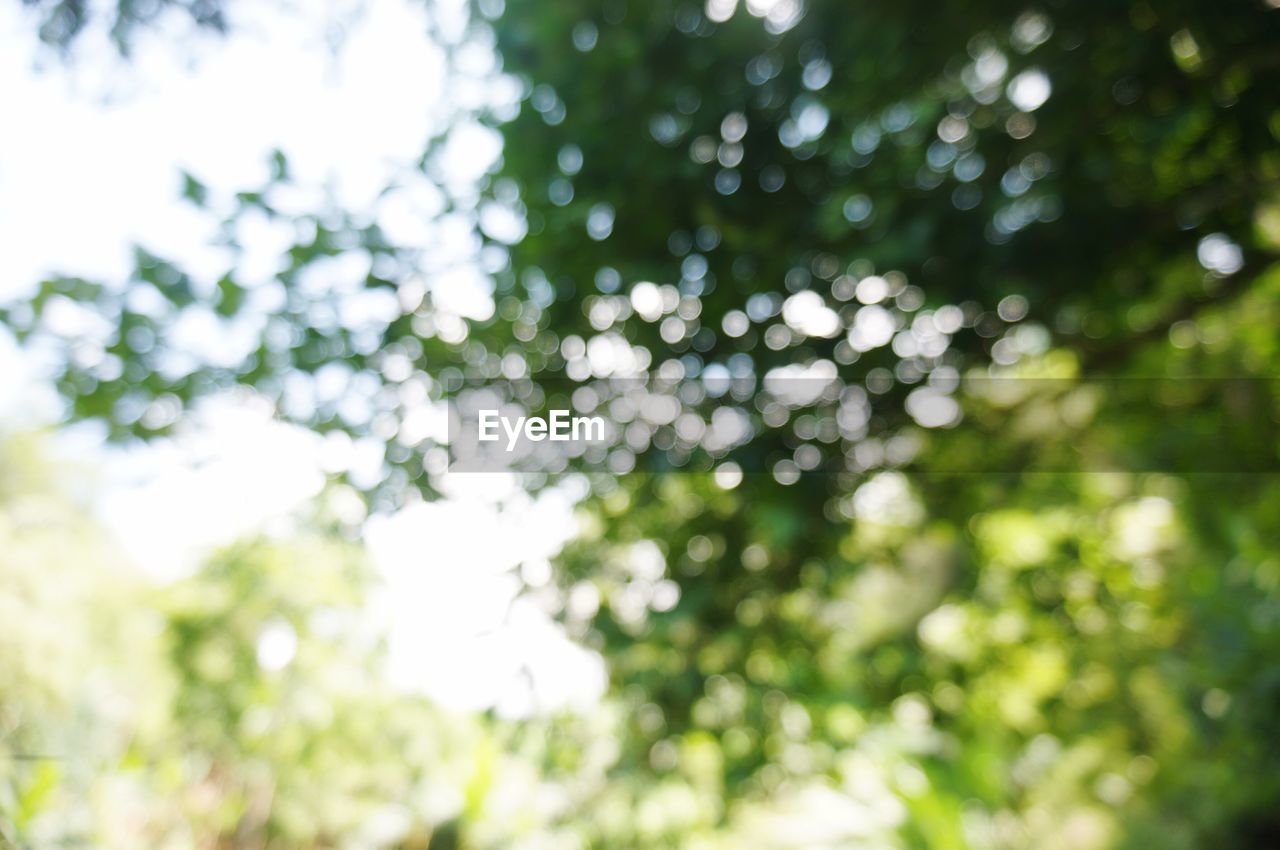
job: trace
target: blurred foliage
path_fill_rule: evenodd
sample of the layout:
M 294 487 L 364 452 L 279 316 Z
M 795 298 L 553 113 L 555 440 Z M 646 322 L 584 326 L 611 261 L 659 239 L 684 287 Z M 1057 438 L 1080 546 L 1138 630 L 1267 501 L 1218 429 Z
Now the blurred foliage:
M 318 531 L 284 543 L 266 539 L 220 551 L 194 575 L 160 588 L 131 572 L 65 494 L 65 471 L 53 472 L 31 437 L 4 442 L 0 480 L 17 486 L 0 496 L 0 615 L 0 847 L 456 847 L 464 825 L 491 837 L 465 846 L 505 846 L 538 822 L 537 799 L 511 799 L 499 816 L 487 811 L 517 786 L 534 792 L 536 755 L 549 749 L 535 728 L 517 731 L 449 713 L 391 688 L 381 673 L 382 633 L 363 597 L 369 584 L 358 547 Z
M 221 32 L 226 31 L 225 0 L 117 0 L 104 4 L 83 0 L 21 0 L 22 4 L 29 8 L 41 41 L 66 52 L 87 29 L 94 25 L 101 26 L 107 33 L 111 42 L 122 56 L 129 54 L 133 37 L 137 30 L 163 23 L 166 16 L 187 18 L 199 29 Z
M 360 611 L 360 568 L 339 543 L 235 549 L 152 604 L 168 650 L 124 671 L 165 681 L 156 732 L 91 736 L 128 742 L 90 765 L 178 763 L 154 774 L 197 797 L 165 815 L 229 846 L 383 846 L 362 834 L 380 804 L 402 806 L 390 846 L 1264 848 L 1280 845 L 1280 481 L 1276 480 L 1280 298 L 1280 12 L 1267 2 L 840 3 L 516 2 L 478 2 L 470 32 L 450 45 L 461 90 L 518 91 L 471 104 L 505 139 L 501 157 L 477 188 L 451 179 L 448 134 L 427 145 L 419 174 L 438 192 L 440 219 L 463 224 L 493 291 L 493 315 L 464 315 L 432 283 L 434 249 L 395 241 L 376 214 L 290 206 L 288 161 L 277 154 L 270 183 L 225 199 L 187 175 L 184 196 L 224 219 L 227 245 L 238 258 L 244 221 L 283 223 L 293 236 L 271 281 L 253 281 L 237 263 L 209 281 L 146 249 L 126 283 L 53 278 L 2 318 L 31 348 L 51 356 L 70 420 L 103 420 L 117 439 L 162 436 L 194 399 L 244 384 L 277 402 L 281 417 L 386 449 L 382 476 L 358 483 L 381 509 L 436 488 L 440 446 L 408 425 L 448 381 L 477 385 L 506 376 L 544 393 L 609 378 L 593 345 L 638 368 L 696 379 L 715 368 L 761 380 L 774 369 L 830 367 L 859 416 L 827 434 L 818 412 L 795 407 L 713 462 L 738 462 L 744 476 L 590 472 L 582 534 L 560 557 L 551 600 L 569 631 L 604 654 L 613 676 L 609 700 L 586 722 L 537 721 L 516 729 L 450 720 L 379 683 L 368 633 L 319 611 Z M 4 810 L 25 842 L 62 781 L 44 762 L 11 760 Z M 201 358 L 184 347 L 180 322 L 195 315 L 227 331 L 227 351 Z M 90 680 L 40 684 L 43 671 L 12 663 L 19 703 L 76 692 Z M 911 412 L 918 388 L 955 398 L 963 418 L 938 428 Z M 297 657 L 274 674 L 261 669 L 258 640 L 267 628 L 297 641 Z M 638 454 L 684 457 L 674 426 L 660 426 Z M 833 472 L 801 474 L 810 448 L 838 461 Z M 501 77 L 467 52 L 491 44 L 502 60 Z M 1156 386 L 1135 403 L 1119 386 Z M 49 712 L 49 741 L 69 734 Z

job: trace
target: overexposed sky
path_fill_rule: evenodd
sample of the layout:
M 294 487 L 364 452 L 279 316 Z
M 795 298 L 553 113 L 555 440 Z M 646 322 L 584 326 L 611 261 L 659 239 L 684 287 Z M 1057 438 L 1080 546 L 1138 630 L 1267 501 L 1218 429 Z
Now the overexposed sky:
M 267 177 L 266 154 L 277 147 L 287 152 L 300 182 L 333 184 L 340 201 L 354 209 L 366 208 L 392 175 L 413 161 L 441 117 L 433 110 L 444 86 L 442 52 L 428 40 L 422 4 L 406 0 L 367 0 L 338 49 L 331 49 L 323 36 L 344 3 L 302 3 L 306 13 L 289 14 L 271 3 L 241 4 L 234 34 L 225 40 L 206 36 L 174 43 L 141 33 L 132 63 L 124 65 L 90 35 L 69 67 L 39 49 L 28 13 L 12 3 L 0 10 L 0 168 L 0 236 L 5 262 L 0 294 L 20 289 L 41 274 L 56 271 L 111 277 L 128 269 L 128 242 L 135 241 L 193 261 L 200 256 L 212 221 L 177 201 L 182 167 L 226 193 L 257 186 Z
M 327 190 L 347 210 L 370 210 L 378 193 L 392 181 L 408 187 L 379 208 L 380 221 L 402 239 L 428 238 L 435 198 L 412 164 L 445 120 L 443 55 L 428 37 L 422 2 L 406 0 L 299 3 L 282 13 L 269 3 L 239 4 L 231 37 L 173 41 L 143 34 L 132 63 L 124 66 L 90 33 L 70 67 L 39 51 L 32 22 L 17 3 L 0 10 L 0 298 L 23 293 L 44 275 L 61 272 L 117 281 L 129 270 L 132 242 L 178 260 L 198 275 L 219 273 L 228 259 L 207 244 L 216 220 L 179 201 L 180 169 L 189 170 L 221 197 L 263 184 L 269 151 L 285 150 L 301 189 L 298 205 L 317 204 Z M 375 604 L 391 630 L 391 674 L 398 683 L 460 708 L 497 708 L 511 714 L 595 700 L 605 684 L 601 659 L 569 642 L 551 618 L 527 600 L 515 600 L 520 569 L 535 575 L 573 533 L 572 495 L 558 491 L 533 499 L 498 476 L 478 476 L 447 500 L 368 520 L 366 540 L 386 583 Z M 256 531 L 280 527 L 324 485 L 325 445 L 317 435 L 277 422 L 253 399 L 233 397 L 206 403 L 184 437 L 139 449 L 107 450 L 82 433 L 62 441 L 61 449 L 102 470 L 99 516 L 144 570 L 163 581 L 189 572 L 210 549 Z M 47 420 L 49 391 L 26 372 L 13 348 L 0 341 L 0 418 L 11 424 Z M 240 232 L 247 248 L 242 273 L 249 279 L 270 277 L 287 236 L 265 225 Z M 499 152 L 496 139 L 472 127 L 448 178 L 474 180 Z M 488 298 L 478 272 L 454 268 L 439 301 L 472 306 Z M 346 27 L 337 47 L 326 35 L 338 24 Z M 435 7 L 456 15 L 457 2 Z

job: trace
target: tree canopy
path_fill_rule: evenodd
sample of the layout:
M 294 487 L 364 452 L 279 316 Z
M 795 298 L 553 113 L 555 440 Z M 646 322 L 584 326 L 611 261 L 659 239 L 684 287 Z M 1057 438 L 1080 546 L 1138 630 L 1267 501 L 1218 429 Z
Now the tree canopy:
M 437 494 L 447 448 L 414 423 L 421 408 L 485 391 L 534 411 L 571 397 L 623 415 L 628 426 L 608 450 L 525 475 L 528 486 L 584 475 L 583 532 L 556 562 L 556 604 L 565 627 L 607 659 L 616 723 L 597 737 L 571 732 L 546 770 L 583 794 L 528 831 L 587 846 L 1271 847 L 1277 839 L 1280 622 L 1277 335 L 1280 324 L 1280 14 L 1270 2 L 839 3 L 829 0 L 477 2 L 466 33 L 448 35 L 458 122 L 424 149 L 417 175 L 439 201 L 429 245 L 402 243 L 378 212 L 295 208 L 287 156 L 274 156 L 270 182 L 226 197 L 189 174 L 185 196 L 223 221 L 233 257 L 246 219 L 286 222 L 297 234 L 270 280 L 249 279 L 235 262 L 208 280 L 146 245 L 128 281 L 52 277 L 0 315 L 20 340 L 49 356 L 70 420 L 99 420 L 116 440 L 162 438 L 195 400 L 242 385 L 274 401 L 282 419 L 380 446 L 386 466 L 377 480 L 354 480 L 377 510 Z M 233 554 L 204 580 L 281 583 L 259 611 L 215 609 L 202 585 L 190 590 L 198 617 L 173 608 L 174 670 L 199 678 L 206 639 L 234 655 L 240 617 L 292 616 L 325 582 L 277 573 L 273 555 Z M 395 761 L 388 738 L 431 723 L 415 714 L 370 730 L 360 718 L 390 711 L 374 686 L 321 736 L 263 740 L 270 775 L 308 764 Z M 245 725 L 243 699 L 283 704 L 258 681 L 184 682 L 176 708 L 212 724 L 200 748 Z M 450 170 L 485 127 L 502 135 L 501 155 L 475 184 Z M 180 322 L 211 315 L 229 341 L 213 358 L 189 349 Z M 457 820 L 456 846 L 499 846 L 509 838 L 479 816 Z M 229 846 L 250 846 L 244 808 L 214 829 Z M 335 790 L 320 772 L 295 788 L 312 803 Z M 377 792 L 400 800 L 417 779 L 388 775 Z M 478 306 L 455 297 L 475 277 L 492 291 Z M 279 826 L 300 847 L 325 843 Z M 777 830 L 806 819 L 812 832 Z

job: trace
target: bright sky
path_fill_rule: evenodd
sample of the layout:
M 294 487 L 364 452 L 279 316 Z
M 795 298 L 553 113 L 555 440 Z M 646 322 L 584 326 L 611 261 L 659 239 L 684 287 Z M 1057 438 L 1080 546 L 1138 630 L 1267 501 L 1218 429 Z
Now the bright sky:
M 31 24 L 17 3 L 0 8 L 0 298 L 22 292 L 46 273 L 61 272 L 116 279 L 128 268 L 130 243 L 137 241 L 194 269 L 217 269 L 221 258 L 205 244 L 212 222 L 178 201 L 179 169 L 190 170 L 217 192 L 230 193 L 263 182 L 269 150 L 284 149 L 300 182 L 331 187 L 345 207 L 363 210 L 393 177 L 404 175 L 442 119 L 443 60 L 428 38 L 421 4 L 406 0 L 367 0 L 362 15 L 349 15 L 360 3 L 302 3 L 320 14 L 271 15 L 270 4 L 245 4 L 228 41 L 209 41 L 192 59 L 187 44 L 143 38 L 132 66 L 121 66 L 90 39 L 72 69 L 39 56 Z M 569 642 L 557 625 L 529 600 L 515 600 L 519 571 L 536 576 L 574 531 L 571 496 L 559 491 L 534 500 L 496 475 L 452 482 L 450 499 L 367 521 L 366 541 L 387 585 L 376 602 L 391 631 L 391 673 L 397 682 L 460 708 L 490 707 L 512 715 L 595 700 L 605 684 L 601 660 Z M 323 485 L 324 445 L 316 435 L 279 423 L 250 399 L 221 399 L 203 408 L 191 433 L 174 442 L 126 452 L 108 451 L 83 434 L 62 439 L 62 449 L 103 470 L 100 516 L 142 567 L 162 580 L 184 574 L 211 548 L 257 530 L 278 527 Z M 48 390 L 24 375 L 12 348 L 0 340 L 0 420 L 28 424 L 48 418 Z M 390 224 L 407 234 L 425 227 L 431 200 L 411 197 L 394 207 Z M 250 260 L 268 275 L 280 248 L 279 233 L 248 232 Z M 352 24 L 338 49 L 325 42 L 326 28 L 342 20 Z M 485 296 L 474 273 L 456 289 L 462 302 Z M 457 163 L 455 178 L 475 177 L 477 159 Z M 496 154 L 493 140 L 474 135 L 470 147 Z

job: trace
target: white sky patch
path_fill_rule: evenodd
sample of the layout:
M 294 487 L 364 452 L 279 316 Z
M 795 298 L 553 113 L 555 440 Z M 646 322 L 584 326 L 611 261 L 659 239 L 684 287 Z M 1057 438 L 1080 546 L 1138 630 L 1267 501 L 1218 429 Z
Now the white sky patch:
M 520 716 L 534 711 L 589 704 L 602 694 L 605 681 L 601 659 L 571 642 L 558 625 L 529 599 L 517 597 L 522 585 L 516 568 L 524 563 L 537 564 L 555 556 L 576 531 L 572 495 L 554 490 L 533 498 L 496 474 L 451 475 L 454 494 L 449 500 L 412 506 L 393 516 L 375 517 L 369 521 L 365 540 L 388 585 L 375 606 L 397 625 L 390 661 L 392 680 L 455 706 L 478 709 L 496 705 L 503 713 Z M 485 480 L 498 482 L 498 487 L 478 487 Z
M 897 324 L 891 312 L 877 304 L 870 304 L 859 309 L 848 334 L 849 343 L 856 351 L 863 352 L 875 349 L 889 343 L 897 329 Z
M 73 69 L 49 61 L 36 73 L 37 45 L 31 20 L 16 3 L 0 7 L 0 253 L 0 299 L 18 295 L 52 272 L 118 281 L 131 267 L 130 243 L 138 242 L 202 275 L 222 272 L 228 256 L 207 244 L 219 216 L 202 214 L 179 199 L 181 168 L 207 183 L 215 198 L 265 183 L 269 151 L 283 149 L 299 186 L 274 188 L 271 201 L 290 213 L 317 211 L 326 185 L 343 208 L 372 211 L 378 192 L 392 183 L 402 187 L 378 218 L 408 244 L 441 243 L 421 283 L 446 310 L 471 317 L 491 314 L 490 283 L 472 263 L 479 246 L 467 220 L 440 220 L 441 194 L 412 168 L 426 140 L 443 123 L 444 58 L 429 38 L 420 1 L 367 0 L 335 54 L 325 40 L 325 28 L 342 14 L 336 6 L 311 16 L 246 3 L 227 40 L 211 39 L 195 60 L 161 38 L 140 38 L 132 65 L 117 67 L 102 45 L 87 38 Z M 390 671 L 400 685 L 460 708 L 496 708 L 509 716 L 595 701 L 606 679 L 599 656 L 572 643 L 547 613 L 518 595 L 520 565 L 546 562 L 574 532 L 573 495 L 558 491 L 533 500 L 510 480 L 488 475 L 450 482 L 450 498 L 368 521 L 370 551 L 385 583 L 376 600 L 390 634 Z M 60 431 L 58 453 L 101 471 L 100 519 L 144 569 L 160 581 L 187 575 L 213 549 L 255 532 L 287 531 L 300 509 L 322 490 L 334 447 L 316 434 L 274 420 L 264 403 L 245 394 L 207 401 L 177 438 L 134 449 L 105 449 L 91 427 Z M 31 426 L 55 418 L 57 402 L 0 334 L 0 417 L 7 426 Z M 245 250 L 238 269 L 248 284 L 272 279 L 292 233 L 249 215 L 238 227 Z M 460 136 L 445 159 L 451 189 L 476 179 L 501 151 L 498 135 L 477 126 Z M 273 669 L 288 663 L 295 649 L 288 635 L 278 630 L 263 635 L 261 661 Z M 458 4 L 444 2 L 436 23 L 454 26 Z
M 256 654 L 260 667 L 269 672 L 276 672 L 287 666 L 295 657 L 298 644 L 296 632 L 288 622 L 282 619 L 278 619 L 271 622 L 264 628 L 257 641 Z
M 907 411 L 920 426 L 927 428 L 943 428 L 953 426 L 959 422 L 961 411 L 959 404 L 949 395 L 931 387 L 920 387 L 908 394 L 905 404 Z
M 1024 112 L 1031 112 L 1037 109 L 1047 101 L 1053 88 L 1048 77 L 1041 69 L 1033 68 L 1022 72 L 1012 79 L 1007 87 L 1007 94 L 1010 100 L 1016 107 Z
M 190 574 L 215 548 L 288 520 L 298 507 L 321 492 L 325 480 L 319 469 L 320 437 L 272 419 L 267 404 L 223 397 L 203 406 L 189 429 L 179 437 L 138 448 L 107 450 L 103 456 L 104 490 L 98 512 L 102 521 L 118 538 L 127 551 L 146 572 L 162 581 Z
M 881 524 L 911 526 L 918 524 L 923 518 L 923 508 L 914 494 L 906 477 L 899 472 L 882 472 L 867 480 L 854 493 L 854 514 L 859 520 Z
M 389 672 L 396 685 L 462 710 L 495 708 L 510 716 L 591 704 L 603 693 L 606 678 L 600 656 L 573 643 L 547 613 L 521 594 L 520 566 L 538 566 L 555 557 L 577 530 L 573 509 L 580 493 L 562 488 L 531 497 L 509 475 L 446 475 L 444 500 L 412 505 L 395 514 L 370 517 L 364 539 L 380 580 L 373 593 L 372 611 L 389 632 Z M 205 404 L 182 436 L 140 448 L 105 453 L 99 517 L 131 556 L 150 575 L 163 582 L 189 575 L 214 549 L 255 533 L 288 534 L 299 511 L 322 491 L 326 440 L 308 431 L 272 419 L 268 406 L 259 399 L 226 395 Z M 73 431 L 60 444 L 63 454 L 83 456 L 84 436 Z
M 93 72 L 114 61 L 103 50 L 80 55 L 81 68 L 66 69 L 46 60 L 43 74 L 32 70 L 38 51 L 31 20 L 16 3 L 0 8 L 0 112 L 7 130 L 0 137 L 0 240 L 5 259 L 0 295 L 21 291 L 44 273 L 58 271 L 116 278 L 128 269 L 127 243 L 135 240 L 196 265 L 202 260 L 217 268 L 205 244 L 215 220 L 177 202 L 182 167 L 224 193 L 259 186 L 267 177 L 266 154 L 275 147 L 286 151 L 299 182 L 332 184 L 339 202 L 357 209 L 369 206 L 394 175 L 418 157 L 438 118 L 432 110 L 444 87 L 444 54 L 428 38 L 421 4 L 403 0 L 370 0 L 335 55 L 324 42 L 325 16 L 273 11 L 269 4 L 254 4 L 229 38 L 211 44 L 193 61 L 169 43 L 141 37 L 132 64 L 108 85 L 133 89 L 109 102 Z
M 764 379 L 764 389 L 779 400 L 792 406 L 802 406 L 810 404 L 817 400 L 836 379 L 837 375 L 835 364 L 830 361 L 819 359 L 807 365 L 791 364 L 769 370 Z
M 1243 266 L 1243 254 L 1241 248 L 1223 233 L 1215 233 L 1202 238 L 1198 244 L 1197 253 L 1199 261 L 1203 267 L 1221 276 L 1227 276 L 1238 272 Z
M 839 316 L 825 304 L 821 296 L 812 290 L 804 290 L 789 297 L 783 305 L 782 312 L 784 322 L 794 330 L 812 337 L 830 338 L 839 334 L 841 327 Z
M 436 308 L 450 312 L 466 318 L 485 320 L 493 315 L 494 308 L 490 292 L 492 288 L 491 281 L 473 266 L 460 266 L 434 276 L 432 285 L 433 301 Z
M 16 430 L 26 428 L 37 428 L 57 417 L 61 402 L 50 384 L 36 380 L 31 358 L 22 353 L 7 334 L 0 332 L 0 428 Z

